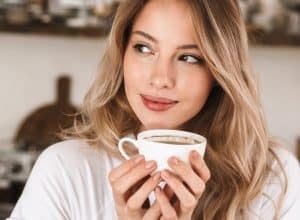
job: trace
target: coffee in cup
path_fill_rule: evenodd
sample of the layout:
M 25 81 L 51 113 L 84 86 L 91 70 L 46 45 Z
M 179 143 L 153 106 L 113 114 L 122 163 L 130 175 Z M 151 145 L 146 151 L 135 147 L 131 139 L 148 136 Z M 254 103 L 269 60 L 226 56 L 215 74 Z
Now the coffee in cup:
M 146 160 L 155 160 L 158 166 L 156 171 L 160 171 L 164 169 L 170 170 L 167 161 L 171 156 L 175 156 L 189 164 L 188 156 L 191 150 L 195 150 L 203 157 L 205 152 L 206 144 L 206 138 L 198 134 L 190 132 L 178 130 L 159 129 L 150 130 L 144 131 L 138 134 L 136 140 L 128 137 L 121 138 L 118 144 L 118 147 L 121 153 L 126 159 L 130 159 L 124 148 L 124 143 L 130 143 L 137 149 L 140 154 L 144 155 Z

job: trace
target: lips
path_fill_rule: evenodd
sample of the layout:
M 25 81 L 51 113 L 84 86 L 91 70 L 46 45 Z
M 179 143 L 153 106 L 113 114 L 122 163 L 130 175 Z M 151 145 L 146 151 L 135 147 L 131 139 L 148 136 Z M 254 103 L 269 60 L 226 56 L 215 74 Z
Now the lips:
M 170 99 L 160 97 L 156 97 L 148 95 L 142 95 L 143 98 L 148 100 L 154 102 L 165 104 L 170 104 L 177 103 L 178 101 Z
M 143 102 L 143 103 L 149 110 L 154 111 L 160 112 L 165 111 L 166 111 L 174 106 L 179 102 L 171 99 L 159 97 L 155 97 L 147 95 L 141 95 Z

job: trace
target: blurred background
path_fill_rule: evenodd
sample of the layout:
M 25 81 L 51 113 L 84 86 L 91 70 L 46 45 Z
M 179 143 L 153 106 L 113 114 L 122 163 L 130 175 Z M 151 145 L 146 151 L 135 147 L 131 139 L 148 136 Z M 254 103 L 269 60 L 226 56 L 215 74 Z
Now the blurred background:
M 102 55 L 107 35 L 110 29 L 112 18 L 119 3 L 115 0 L 0 0 L 0 154 L 0 220 L 7 217 L 21 193 L 32 166 L 40 152 L 51 144 L 57 141 L 55 134 L 62 128 L 67 127 L 72 123 L 73 119 L 70 115 L 74 114 L 81 105 L 83 98 L 97 71 L 99 62 Z M 250 41 L 250 53 L 253 65 L 260 78 L 263 104 L 269 128 L 272 134 L 282 139 L 290 151 L 298 156 L 298 151 L 300 132 L 300 0 L 239 0 L 243 15 L 246 22 Z

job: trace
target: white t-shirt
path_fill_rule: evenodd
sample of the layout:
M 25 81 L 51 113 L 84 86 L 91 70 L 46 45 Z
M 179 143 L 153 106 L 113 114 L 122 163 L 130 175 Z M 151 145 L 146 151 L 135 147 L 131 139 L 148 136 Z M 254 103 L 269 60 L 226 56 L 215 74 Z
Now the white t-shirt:
M 30 175 L 23 192 L 16 205 L 11 215 L 7 220 L 110 220 L 117 219 L 114 207 L 112 192 L 108 179 L 108 174 L 112 168 L 120 164 L 121 161 L 110 156 L 103 150 L 91 147 L 83 141 L 75 140 L 70 140 L 55 144 L 45 150 L 39 157 Z M 286 171 L 289 181 L 287 194 L 284 200 L 280 219 L 289 220 L 293 220 L 300 219 L 300 174 L 299 163 L 293 155 L 283 150 L 279 150 L 277 154 L 280 158 Z M 249 212 L 249 220 L 260 219 L 266 220 L 272 219 L 274 212 L 274 208 L 272 202 L 263 195 L 254 201 Z M 278 182 L 271 179 L 265 187 L 264 191 L 275 201 L 280 193 L 280 186 Z M 273 168 L 278 168 L 278 164 L 274 161 Z

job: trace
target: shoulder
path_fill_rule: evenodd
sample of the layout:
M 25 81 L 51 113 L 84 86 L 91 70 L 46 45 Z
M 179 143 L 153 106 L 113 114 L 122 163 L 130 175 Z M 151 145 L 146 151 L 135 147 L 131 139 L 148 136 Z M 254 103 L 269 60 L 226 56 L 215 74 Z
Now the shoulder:
M 281 148 L 275 148 L 274 151 L 275 154 L 278 158 L 278 160 L 273 160 L 272 166 L 271 167 L 272 171 L 276 174 L 282 175 L 286 175 L 287 179 L 288 186 L 288 190 L 292 190 L 290 189 L 296 190 L 300 192 L 300 187 L 299 189 L 300 181 L 300 169 L 299 162 L 295 156 L 292 153 L 285 149 Z M 298 185 L 297 187 L 295 186 Z
M 279 213 L 281 219 L 294 219 L 294 216 L 300 214 L 300 169 L 299 162 L 293 154 L 286 150 L 278 147 L 279 148 L 273 148 L 273 151 L 276 157 L 272 161 L 270 165 L 270 169 L 269 176 L 265 185 L 263 189 L 263 196 L 260 198 L 259 203 L 261 216 L 267 219 L 274 215 L 276 209 L 275 204 L 281 201 L 281 209 Z
M 59 142 L 55 144 L 50 146 L 41 153 L 37 161 L 36 160 L 35 168 L 40 167 L 47 169 L 47 171 L 59 172 L 64 171 L 74 175 L 74 170 L 86 172 L 87 169 L 92 170 L 97 169 L 95 170 L 108 171 L 113 167 L 120 163 L 120 161 L 109 154 L 101 147 L 94 147 L 90 145 L 84 141 L 79 139 L 77 140 L 70 140 Z
M 291 153 L 288 151 L 284 149 L 279 148 L 274 150 L 275 153 L 278 157 L 281 164 L 280 165 L 278 161 L 273 161 L 273 170 L 281 176 L 286 176 L 287 184 L 287 185 L 284 202 L 284 206 L 288 205 L 292 202 L 300 199 L 300 166 L 299 162 L 295 156 Z M 281 167 L 282 165 L 282 169 L 278 169 Z
M 112 196 L 107 178 L 107 174 L 119 161 L 111 156 L 103 149 L 93 147 L 81 140 L 70 140 L 57 143 L 49 147 L 41 153 L 36 162 L 29 177 L 22 194 L 12 214 L 12 217 L 23 219 L 70 219 L 76 209 L 76 215 L 80 219 L 92 219 L 92 216 L 97 216 L 101 213 L 105 213 L 104 208 L 112 206 Z
M 82 140 L 77 140 L 73 139 L 75 140 L 68 140 L 59 142 L 52 145 L 47 148 L 41 153 L 40 158 L 51 157 L 53 158 L 63 156 L 67 156 L 66 159 L 70 159 L 78 157 L 87 156 L 88 153 L 92 151 L 92 147 L 84 141 Z
M 273 148 L 274 153 L 278 156 L 280 160 L 283 164 L 284 165 L 288 167 L 288 166 L 292 164 L 294 165 L 298 164 L 299 166 L 299 163 L 296 157 L 291 152 L 286 149 L 281 147 L 276 147 L 278 148 Z

